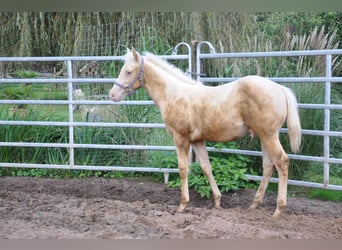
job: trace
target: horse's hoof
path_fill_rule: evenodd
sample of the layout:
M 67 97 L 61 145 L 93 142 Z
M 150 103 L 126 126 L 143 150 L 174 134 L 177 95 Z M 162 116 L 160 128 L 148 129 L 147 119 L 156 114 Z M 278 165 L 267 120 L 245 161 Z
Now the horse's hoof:
M 214 202 L 214 208 L 217 209 L 221 209 L 221 205 L 219 204 L 221 204 L 220 199 L 216 200 Z
M 215 209 L 219 211 L 223 211 L 223 209 L 220 205 L 219 207 L 214 207 Z
M 187 205 L 181 204 L 180 204 L 176 211 L 176 213 L 182 213 L 184 210 L 186 206 Z
M 272 216 L 274 218 L 278 218 L 283 214 L 283 210 L 277 209 L 276 209 Z
M 247 211 L 251 211 L 255 210 L 258 206 L 257 204 L 253 204 L 251 205 L 250 205 L 248 209 L 247 210 Z
M 215 210 L 216 209 L 221 210 L 224 209 L 219 205 L 214 205 Z

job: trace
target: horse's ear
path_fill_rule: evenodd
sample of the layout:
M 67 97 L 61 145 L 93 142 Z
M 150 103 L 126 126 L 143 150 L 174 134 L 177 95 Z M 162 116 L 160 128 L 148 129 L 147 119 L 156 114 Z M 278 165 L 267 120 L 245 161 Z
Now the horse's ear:
M 131 52 L 129 48 L 127 46 L 127 53 L 130 53 Z
M 137 51 L 136 51 L 134 47 L 132 47 L 132 50 L 131 50 L 133 54 L 135 60 L 138 61 L 139 57 L 139 55 Z

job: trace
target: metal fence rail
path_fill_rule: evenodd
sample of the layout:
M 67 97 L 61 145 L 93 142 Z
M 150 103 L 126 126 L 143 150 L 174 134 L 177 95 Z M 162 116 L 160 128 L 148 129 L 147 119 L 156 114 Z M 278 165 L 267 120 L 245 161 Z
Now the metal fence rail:
M 150 128 L 156 129 L 165 128 L 163 123 L 138 123 L 82 122 L 75 121 L 73 109 L 75 105 L 154 105 L 153 101 L 124 101 L 117 103 L 106 100 L 75 100 L 73 96 L 73 83 L 113 83 L 117 78 L 74 78 L 72 72 L 73 63 L 80 61 L 121 61 L 123 56 L 79 56 L 77 57 L 0 57 L 0 62 L 49 62 L 56 61 L 65 62 L 67 66 L 67 77 L 58 79 L 50 78 L 10 79 L 0 78 L 0 83 L 9 83 L 13 84 L 24 83 L 44 83 L 48 84 L 55 83 L 67 83 L 68 100 L 0 100 L 0 105 L 15 104 L 48 105 L 68 105 L 68 121 L 62 122 L 7 120 L 0 120 L 0 125 L 39 126 L 63 126 L 69 128 L 69 143 L 60 143 L 18 142 L 4 141 L 0 137 L 0 147 L 31 147 L 54 148 L 67 148 L 69 155 L 69 164 L 35 164 L 8 162 L 0 162 L 0 167 L 29 168 L 41 168 L 64 169 L 120 171 L 149 172 L 163 172 L 167 183 L 169 173 L 178 173 L 178 169 L 143 167 L 77 165 L 74 161 L 74 150 L 80 148 L 134 150 L 175 151 L 174 146 L 94 144 L 80 144 L 74 142 L 74 128 L 79 127 L 95 127 Z M 331 158 L 329 154 L 329 137 L 342 137 L 342 131 L 330 131 L 330 109 L 342 110 L 342 105 L 330 104 L 330 82 L 342 82 L 342 77 L 333 77 L 331 71 L 332 55 L 342 55 L 342 50 L 331 50 L 276 52 L 232 53 L 216 53 L 211 43 L 203 41 L 198 44 L 196 54 L 196 75 L 198 81 L 207 82 L 229 82 L 237 78 L 218 78 L 200 77 L 201 59 L 205 59 L 259 57 L 304 56 L 318 55 L 326 57 L 326 75 L 322 77 L 308 77 L 270 78 L 278 82 L 324 82 L 326 94 L 324 104 L 311 104 L 299 103 L 299 109 L 324 109 L 325 115 L 324 130 L 302 130 L 302 134 L 322 136 L 324 140 L 324 152 L 323 157 L 289 154 L 290 159 L 324 163 L 324 183 L 316 183 L 293 180 L 289 180 L 289 184 L 338 190 L 342 190 L 342 186 L 329 184 L 329 164 L 342 164 L 342 158 Z M 172 55 L 164 55 L 159 57 L 169 60 L 187 60 L 189 73 L 192 68 L 192 51 L 189 45 L 182 42 L 175 47 Z M 209 152 L 217 152 L 239 154 L 255 156 L 261 156 L 261 151 L 226 149 L 219 149 L 207 146 Z M 186 46 L 188 54 L 177 55 L 177 51 L 180 46 Z M 211 53 L 201 54 L 201 46 L 209 46 Z M 246 176 L 252 180 L 260 180 L 261 176 Z M 280 133 L 287 133 L 287 129 L 281 129 Z M 271 182 L 278 182 L 277 178 L 272 178 Z

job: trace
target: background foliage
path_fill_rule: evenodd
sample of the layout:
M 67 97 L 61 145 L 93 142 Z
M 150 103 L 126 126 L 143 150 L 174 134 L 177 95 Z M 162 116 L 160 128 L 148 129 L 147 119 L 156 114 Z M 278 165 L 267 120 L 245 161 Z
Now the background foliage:
M 117 12 L 111 13 L 105 12 L 0 12 L 0 55 L 5 56 L 44 56 L 73 55 L 77 49 L 79 33 L 83 31 L 81 27 L 104 24 L 126 22 L 137 19 L 141 20 L 145 19 L 150 27 L 151 37 L 158 37 L 164 42 L 173 46 L 178 42 L 182 41 L 190 43 L 194 40 L 209 40 L 220 52 L 241 51 L 247 49 L 257 51 L 258 47 L 264 48 L 266 42 L 275 46 L 273 49 L 278 50 L 285 49 L 283 42 L 289 32 L 292 37 L 296 35 L 302 36 L 310 34 L 315 27 L 325 27 L 325 33 L 331 33 L 336 32 L 338 42 L 342 37 L 342 13 L 336 12 L 309 13 L 287 12 L 257 13 L 229 13 L 206 12 L 202 13 L 194 12 Z M 140 31 L 136 23 L 131 29 L 132 37 Z M 120 39 L 120 34 L 111 34 L 115 42 Z M 263 42 L 259 40 L 265 38 Z

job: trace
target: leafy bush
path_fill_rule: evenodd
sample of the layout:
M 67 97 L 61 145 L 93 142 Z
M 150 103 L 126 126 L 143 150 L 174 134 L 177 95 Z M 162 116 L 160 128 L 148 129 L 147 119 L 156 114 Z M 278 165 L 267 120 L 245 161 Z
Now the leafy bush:
M 16 75 L 21 78 L 35 78 L 39 76 L 39 73 L 35 72 L 36 71 L 24 70 L 18 70 L 14 72 L 15 74 Z
M 151 153 L 151 164 L 153 167 L 160 168 L 160 167 L 165 168 L 177 168 L 177 159 L 176 152 L 172 151 L 173 152 L 167 151 L 156 151 Z
M 219 189 L 222 193 L 241 188 L 244 188 L 248 186 L 248 180 L 245 175 L 247 170 L 247 166 L 250 161 L 248 157 L 244 156 L 231 154 L 230 156 L 226 154 L 225 158 L 219 157 L 210 156 L 209 159 L 211 163 L 212 169 L 213 174 Z M 208 181 L 205 175 L 204 176 L 199 164 L 195 163 L 190 166 L 190 173 L 188 178 L 189 188 L 192 188 L 202 196 L 200 197 L 205 197 L 210 198 L 211 194 L 211 189 Z M 169 182 L 169 186 L 174 187 L 180 187 L 181 183 L 180 178 L 178 178 Z
M 29 99 L 32 93 L 32 85 L 26 85 L 14 86 L 5 84 L 0 87 L 0 97 L 1 99 L 18 100 L 22 100 Z M 24 108 L 28 106 L 24 104 L 20 104 L 18 105 L 13 105 L 13 108 Z

